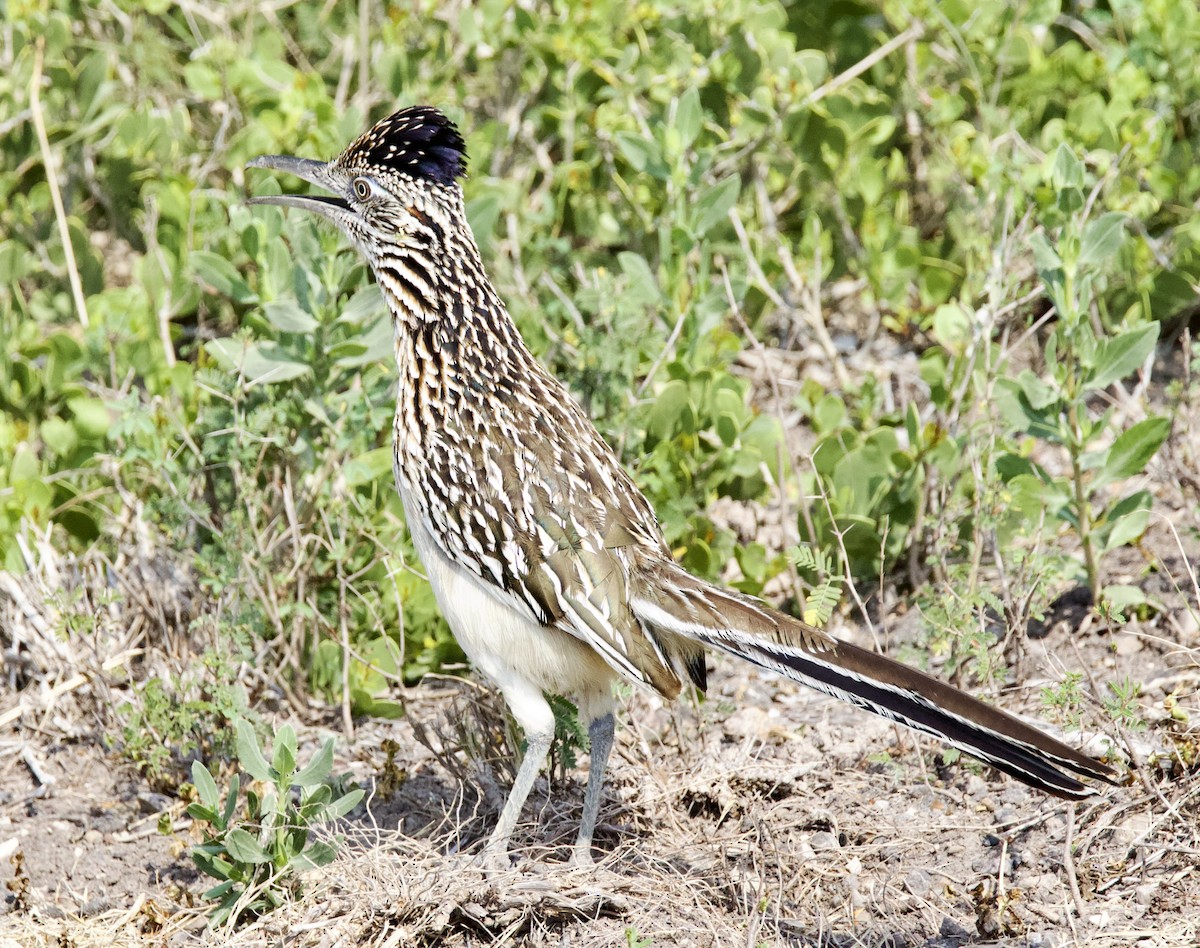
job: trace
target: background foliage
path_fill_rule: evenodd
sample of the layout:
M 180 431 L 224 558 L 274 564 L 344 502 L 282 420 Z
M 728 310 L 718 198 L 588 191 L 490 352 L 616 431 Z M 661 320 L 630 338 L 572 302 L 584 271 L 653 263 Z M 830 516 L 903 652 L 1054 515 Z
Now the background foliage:
M 399 104 L 435 103 L 461 124 L 471 151 L 468 210 L 494 278 L 534 350 L 572 387 L 653 500 L 671 544 L 690 569 L 782 596 L 819 618 L 833 608 L 840 584 L 953 587 L 967 617 L 998 609 L 1013 625 L 1074 581 L 1117 604 L 1138 599 L 1104 587 L 1103 554 L 1142 533 L 1153 498 L 1127 487 L 1170 433 L 1165 415 L 1113 413 L 1111 392 L 1153 359 L 1155 342 L 1194 309 L 1200 272 L 1200 115 L 1200 16 L 1193 5 L 1158 0 L 789 4 L 758 0 L 620 3 L 194 4 L 9 0 L 0 60 L 0 566 L 23 570 L 33 534 L 70 548 L 107 550 L 130 507 L 199 576 L 229 654 L 280 668 L 287 683 L 377 714 L 398 712 L 384 696 L 389 675 L 413 678 L 458 657 L 415 561 L 390 479 L 390 329 L 361 263 L 333 232 L 243 203 L 246 192 L 278 185 L 246 176 L 245 161 L 264 152 L 327 157 Z M 801 550 L 789 559 L 712 518 L 715 499 L 782 505 Z M 746 364 L 763 347 L 800 353 L 801 386 L 754 394 Z M 999 561 L 1031 578 L 1033 593 L 1019 604 L 991 591 L 980 570 Z M 900 347 L 917 361 L 905 385 L 877 370 L 871 354 Z M 962 616 L 929 614 L 935 645 Z

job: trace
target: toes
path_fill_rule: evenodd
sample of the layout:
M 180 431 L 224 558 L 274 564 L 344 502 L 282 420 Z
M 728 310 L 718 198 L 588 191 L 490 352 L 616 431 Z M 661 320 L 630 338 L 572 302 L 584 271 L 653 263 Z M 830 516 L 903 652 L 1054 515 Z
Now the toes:
M 590 846 L 581 846 L 577 845 L 574 849 L 569 864 L 572 868 L 592 868 L 595 864 L 591 851 Z

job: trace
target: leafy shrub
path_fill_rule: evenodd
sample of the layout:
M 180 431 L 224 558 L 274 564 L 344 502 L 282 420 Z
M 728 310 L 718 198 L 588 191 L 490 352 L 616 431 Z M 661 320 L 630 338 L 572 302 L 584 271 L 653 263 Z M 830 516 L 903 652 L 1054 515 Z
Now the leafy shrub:
M 213 774 L 198 760 L 191 769 L 198 800 L 188 805 L 188 812 L 195 820 L 209 824 L 204 842 L 192 848 L 193 861 L 207 875 L 220 881 L 202 896 L 217 903 L 209 915 L 213 926 L 235 923 L 278 908 L 288 896 L 298 892 L 300 872 L 327 864 L 335 857 L 338 840 L 311 840 L 312 828 L 348 814 L 364 796 L 362 788 L 341 792 L 330 779 L 333 757 L 333 738 L 326 741 L 311 762 L 299 766 L 295 732 L 286 724 L 276 734 L 271 762 L 266 759 L 252 726 L 243 718 L 236 722 L 237 759 L 252 779 L 262 785 L 262 790 L 247 789 L 243 809 L 239 809 L 241 776 L 234 773 L 223 803 Z

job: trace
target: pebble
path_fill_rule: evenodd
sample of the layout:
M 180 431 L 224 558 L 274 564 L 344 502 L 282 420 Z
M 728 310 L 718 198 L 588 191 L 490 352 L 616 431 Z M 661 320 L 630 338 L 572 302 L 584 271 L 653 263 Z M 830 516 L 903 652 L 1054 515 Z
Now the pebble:
M 813 850 L 818 851 L 825 851 L 840 849 L 838 839 L 833 833 L 826 831 L 820 831 L 815 833 L 809 838 L 809 842 Z
M 932 888 L 932 881 L 929 873 L 920 868 L 914 868 L 907 873 L 904 880 L 904 886 L 911 894 L 919 898 L 926 897 Z
M 1177 640 L 1182 644 L 1191 644 L 1200 639 L 1200 619 L 1194 611 L 1186 609 L 1176 613 L 1173 617 L 1177 632 Z
M 965 928 L 947 916 L 943 918 L 939 928 L 939 937 L 946 939 L 967 939 L 971 937 L 971 933 Z
M 766 742 L 779 730 L 778 721 L 773 721 L 766 710 L 752 705 L 748 705 L 741 708 L 725 719 L 723 727 L 727 733 L 744 738 L 754 738 Z
M 1146 813 L 1135 813 L 1120 823 L 1115 829 L 1113 834 L 1115 843 L 1122 848 L 1130 848 L 1143 841 L 1151 828 L 1152 823 L 1150 815 Z

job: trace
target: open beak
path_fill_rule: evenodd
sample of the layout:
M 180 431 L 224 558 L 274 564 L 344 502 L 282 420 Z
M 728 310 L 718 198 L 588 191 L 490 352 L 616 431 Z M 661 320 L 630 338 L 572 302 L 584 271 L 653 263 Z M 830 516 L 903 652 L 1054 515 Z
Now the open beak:
M 330 173 L 330 164 L 316 160 L 284 155 L 266 155 L 255 158 L 248 163 L 247 168 L 262 168 L 291 174 L 326 190 L 336 192 L 340 190 L 335 176 Z M 331 196 L 280 194 L 259 196 L 248 199 L 247 203 L 253 205 L 273 205 L 298 208 L 316 213 L 340 225 L 355 216 L 350 206 L 344 199 Z

